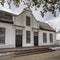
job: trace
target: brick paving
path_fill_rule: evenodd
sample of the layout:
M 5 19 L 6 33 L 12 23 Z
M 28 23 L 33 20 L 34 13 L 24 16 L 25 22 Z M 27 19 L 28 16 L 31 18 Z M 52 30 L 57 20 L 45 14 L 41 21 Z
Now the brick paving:
M 46 53 L 38 54 L 31 55 L 18 57 L 6 56 L 0 57 L 0 60 L 60 60 L 60 50 L 56 50 L 56 51 Z

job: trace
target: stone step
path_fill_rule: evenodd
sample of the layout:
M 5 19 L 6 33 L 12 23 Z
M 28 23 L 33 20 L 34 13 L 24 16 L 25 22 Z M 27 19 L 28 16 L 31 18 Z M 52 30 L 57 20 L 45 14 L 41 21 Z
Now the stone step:
M 42 53 L 54 51 L 48 48 L 40 48 L 38 49 L 32 49 L 28 50 L 30 49 L 21 51 L 15 53 L 13 56 L 14 57 L 24 56 L 29 55 Z
M 16 48 L 4 49 L 0 49 L 0 53 L 12 52 L 16 52 L 23 51 L 27 50 L 25 51 L 29 50 L 33 50 L 34 48 L 34 50 L 39 49 L 40 49 L 40 50 L 45 48 L 46 49 L 48 48 L 46 47 L 27 47 L 25 48 Z

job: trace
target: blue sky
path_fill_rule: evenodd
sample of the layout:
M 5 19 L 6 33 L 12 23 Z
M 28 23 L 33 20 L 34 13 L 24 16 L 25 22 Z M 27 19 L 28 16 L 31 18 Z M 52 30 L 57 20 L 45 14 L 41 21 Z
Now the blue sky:
M 53 27 L 57 28 L 55 29 L 60 29 L 60 13 L 58 11 L 57 13 L 57 17 L 55 17 L 50 13 L 48 11 L 47 15 L 46 13 L 45 16 L 42 18 L 40 14 L 40 9 L 41 9 L 40 7 L 37 11 L 35 10 L 33 9 L 35 8 L 30 9 L 34 12 L 31 13 L 33 13 L 37 20 L 42 21 L 48 21 L 52 26 L 53 24 Z M 11 4 L 11 9 L 9 9 L 9 7 L 7 3 L 7 2 L 3 5 L 5 6 L 0 5 L 0 10 L 2 10 L 7 11 L 13 13 L 17 15 L 21 13 L 26 6 L 26 4 L 25 6 L 22 2 L 19 7 L 19 8 L 13 5 L 13 1 Z

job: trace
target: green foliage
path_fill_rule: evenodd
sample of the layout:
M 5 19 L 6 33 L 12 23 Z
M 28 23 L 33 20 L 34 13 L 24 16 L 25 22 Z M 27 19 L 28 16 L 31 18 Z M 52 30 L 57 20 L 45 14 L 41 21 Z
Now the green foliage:
M 56 18 L 56 15 L 57 9 L 60 13 L 60 0 L 38 0 L 36 1 L 40 1 L 42 2 L 39 4 L 44 5 L 43 6 L 42 5 L 43 9 L 41 12 L 42 17 L 44 17 L 44 16 L 47 12 L 51 12 Z M 35 4 L 38 5 L 39 3 Z M 34 3 L 36 3 L 35 0 Z
M 4 0 L 1 0 L 0 4 L 1 2 L 1 5 L 5 6 L 4 5 Z
M 33 0 L 29 3 L 32 3 L 32 5 L 30 4 L 32 7 L 35 6 L 38 8 L 40 8 L 41 4 L 43 8 L 42 12 L 41 10 L 40 12 L 43 18 L 44 16 L 47 12 L 51 12 L 56 18 L 56 15 L 57 9 L 60 13 L 60 0 Z M 15 5 L 18 6 L 19 6 L 20 2 L 20 0 L 13 0 Z M 2 0 L 1 5 L 4 5 L 4 1 L 6 0 Z M 11 1 L 12 0 L 10 0 L 10 1 Z M 29 0 L 29 1 L 30 1 L 31 0 Z
M 13 0 L 15 5 L 18 6 L 19 6 L 20 2 L 20 0 Z

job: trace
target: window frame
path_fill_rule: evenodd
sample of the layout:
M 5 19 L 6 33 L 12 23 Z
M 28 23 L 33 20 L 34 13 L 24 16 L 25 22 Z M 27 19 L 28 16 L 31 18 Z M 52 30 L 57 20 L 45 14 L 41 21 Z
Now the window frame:
M 0 44 L 5 44 L 5 32 L 6 32 L 6 29 L 1 27 L 1 26 L 0 29 L 4 29 L 4 32 L 2 32 L 2 30 L 0 30 L 1 31 L 0 35 L 1 34 L 1 36 L 0 39 L 2 39 L 3 38 L 3 40 L 0 40 Z M 4 37 L 4 38 L 3 38 Z
M 31 24 L 30 19 L 32 19 L 28 16 L 26 16 L 26 26 L 30 26 Z
M 43 43 L 47 43 L 47 33 L 43 33 Z
M 23 31 L 18 29 L 16 29 L 16 35 L 23 35 Z
M 26 43 L 31 43 L 31 32 L 30 31 L 26 31 Z
M 38 32 L 34 32 L 34 36 L 38 36 Z
M 49 35 L 50 43 L 53 43 L 53 34 L 51 32 Z

